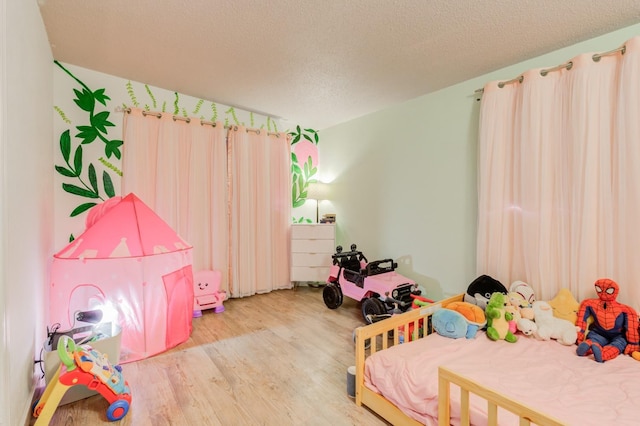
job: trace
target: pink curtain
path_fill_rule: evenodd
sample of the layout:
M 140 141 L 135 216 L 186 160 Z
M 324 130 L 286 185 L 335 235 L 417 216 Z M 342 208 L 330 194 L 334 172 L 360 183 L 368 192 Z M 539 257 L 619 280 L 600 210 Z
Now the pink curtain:
M 240 126 L 235 126 L 228 133 L 228 162 L 230 189 L 230 287 L 231 297 L 242 297 L 277 289 L 292 288 L 289 276 L 289 226 L 291 218 L 291 199 L 290 144 L 285 133 L 272 134 L 262 130 L 253 130 Z
M 595 297 L 593 284 L 597 278 L 608 277 L 617 281 L 621 288 L 618 300 L 640 310 L 640 268 L 635 266 L 637 249 L 640 239 L 640 228 L 636 223 L 640 207 L 640 36 L 626 42 L 624 51 L 604 55 L 582 54 L 570 60 L 571 65 L 541 73 L 542 69 L 530 70 L 523 74 L 521 82 L 509 83 L 500 88 L 498 81 L 485 85 L 481 104 L 479 142 L 479 196 L 477 252 L 477 274 L 489 274 L 507 286 L 516 279 L 532 284 L 538 299 L 549 300 L 562 288 L 569 288 L 578 300 Z
M 193 118 L 188 120 L 176 119 L 170 114 L 146 113 L 139 109 L 134 109 L 124 116 L 124 136 L 122 194 L 134 193 L 158 214 L 183 238 L 193 246 L 193 270 L 208 269 L 219 269 L 223 276 L 222 288 L 226 290 L 228 283 L 228 215 L 226 131 L 220 122 L 214 126 Z

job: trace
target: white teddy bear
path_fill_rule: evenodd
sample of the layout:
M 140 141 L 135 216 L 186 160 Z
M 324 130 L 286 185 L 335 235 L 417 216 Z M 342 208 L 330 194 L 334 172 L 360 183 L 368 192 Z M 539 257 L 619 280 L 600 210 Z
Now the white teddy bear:
M 577 337 L 577 327 L 570 322 L 564 319 L 554 317 L 551 305 L 544 301 L 537 301 L 533 302 L 534 318 L 537 330 L 533 332 L 534 337 L 540 340 L 556 339 L 559 343 L 566 345 L 572 345 L 576 343 Z
M 530 336 L 537 332 L 537 327 L 535 322 L 527 318 L 520 318 L 517 322 L 517 329 L 525 335 Z

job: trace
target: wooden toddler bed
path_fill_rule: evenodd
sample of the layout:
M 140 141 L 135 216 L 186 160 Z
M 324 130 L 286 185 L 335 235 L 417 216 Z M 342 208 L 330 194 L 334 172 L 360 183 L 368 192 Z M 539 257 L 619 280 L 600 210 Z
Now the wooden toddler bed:
M 585 424 L 601 425 L 610 424 L 623 425 L 640 424 L 640 363 L 625 354 L 605 363 L 596 363 L 592 357 L 578 357 L 575 352 L 576 346 L 565 346 L 555 341 L 540 341 L 521 335 L 516 343 L 490 340 L 482 331 L 473 339 L 451 339 L 431 332 L 430 315 L 441 306 L 464 298 L 461 294 L 424 308 L 410 311 L 356 330 L 356 404 L 363 404 L 394 425 L 485 425 L 532 424 L 545 425 Z M 428 336 L 403 331 L 428 329 Z M 402 338 L 413 341 L 400 344 Z

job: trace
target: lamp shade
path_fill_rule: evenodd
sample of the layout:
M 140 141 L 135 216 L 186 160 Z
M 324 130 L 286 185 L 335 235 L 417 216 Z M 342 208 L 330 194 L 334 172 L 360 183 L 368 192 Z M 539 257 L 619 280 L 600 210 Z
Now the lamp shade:
M 320 182 L 313 182 L 309 184 L 307 190 L 307 199 L 316 200 L 325 200 L 329 199 L 330 187 L 328 184 Z

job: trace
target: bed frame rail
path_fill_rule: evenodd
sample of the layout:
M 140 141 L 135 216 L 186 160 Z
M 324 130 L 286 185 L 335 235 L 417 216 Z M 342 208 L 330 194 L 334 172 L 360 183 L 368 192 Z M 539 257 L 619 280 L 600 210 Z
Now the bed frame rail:
M 528 426 L 532 424 L 550 426 L 562 426 L 566 424 L 554 418 L 543 414 L 527 406 L 483 386 L 444 367 L 440 366 L 438 371 L 439 381 L 439 412 L 438 417 L 440 426 L 450 426 L 450 388 L 452 383 L 460 387 L 461 411 L 460 425 L 470 425 L 470 413 L 469 402 L 470 394 L 474 394 L 487 401 L 488 417 L 488 425 L 493 426 L 498 425 L 498 406 L 515 414 L 520 417 L 519 426 Z
M 459 294 L 419 309 L 415 309 L 366 326 L 357 328 L 355 332 L 356 338 L 355 356 L 356 360 L 356 381 L 355 385 L 357 405 L 365 405 L 394 425 L 420 425 L 420 423 L 410 418 L 393 404 L 380 395 L 372 391 L 364 385 L 364 374 L 365 358 L 379 351 L 401 343 L 401 340 L 408 342 L 425 337 L 433 331 L 430 316 L 438 309 L 450 303 L 463 300 L 464 294 Z
M 365 359 L 375 353 L 401 343 L 401 340 L 411 341 L 423 338 L 432 333 L 431 316 L 435 311 L 452 302 L 464 300 L 464 294 L 460 294 L 419 309 L 415 309 L 366 326 L 357 328 L 355 332 L 356 340 L 355 354 L 356 368 L 355 399 L 357 405 L 364 405 L 394 425 L 406 425 L 417 426 L 421 424 L 408 416 L 388 400 L 365 386 L 364 381 Z M 520 418 L 520 426 L 528 426 L 532 424 L 548 426 L 561 426 L 565 423 L 536 411 L 529 407 L 481 385 L 442 366 L 439 369 L 439 426 L 450 425 L 450 390 L 452 383 L 459 386 L 461 394 L 461 425 L 470 425 L 469 405 L 470 395 L 474 394 L 488 402 L 488 425 L 498 425 L 498 407 L 513 413 Z

